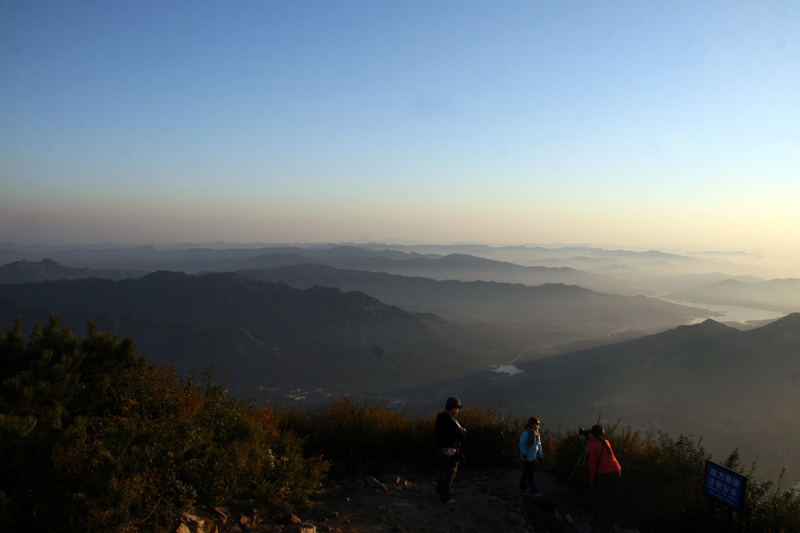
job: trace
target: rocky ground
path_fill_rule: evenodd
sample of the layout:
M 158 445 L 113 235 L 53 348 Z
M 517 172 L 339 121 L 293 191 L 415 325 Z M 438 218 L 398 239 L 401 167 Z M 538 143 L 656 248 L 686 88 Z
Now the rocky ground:
M 564 491 L 564 483 L 542 472 L 537 473 L 537 485 L 543 496 L 524 495 L 518 488 L 519 470 L 489 470 L 471 471 L 463 469 L 458 473 L 451 495 L 457 502 L 449 505 L 439 503 L 435 496 L 434 473 L 383 476 L 379 478 L 361 477 L 328 481 L 321 492 L 310 500 L 306 508 L 280 522 L 264 521 L 253 515 L 243 515 L 218 508 L 212 524 L 208 519 L 202 528 L 205 533 L 243 531 L 296 533 L 339 532 L 366 533 L 434 532 L 439 533 L 475 532 L 526 533 L 554 531 L 586 533 L 595 532 L 634 532 L 607 519 L 588 516 L 580 512 L 579 503 L 569 487 Z M 197 532 L 201 529 L 184 517 L 185 532 Z

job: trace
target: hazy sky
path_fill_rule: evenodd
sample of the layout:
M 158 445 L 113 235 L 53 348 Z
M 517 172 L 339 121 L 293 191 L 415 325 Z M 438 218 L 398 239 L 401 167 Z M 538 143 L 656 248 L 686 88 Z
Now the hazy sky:
M 0 5 L 0 241 L 22 244 L 204 242 L 307 242 L 406 239 L 426 242 L 589 243 L 641 247 L 693 246 L 726 250 L 800 250 L 800 2 L 790 1 L 385 1 L 79 1 L 1 0 Z

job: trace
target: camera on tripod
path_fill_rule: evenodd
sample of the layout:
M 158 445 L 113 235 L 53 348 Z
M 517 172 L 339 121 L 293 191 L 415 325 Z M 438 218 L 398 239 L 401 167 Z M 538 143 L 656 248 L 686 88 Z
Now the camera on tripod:
M 578 433 L 584 437 L 588 440 L 589 438 L 593 436 L 597 438 L 604 438 L 605 433 L 603 427 L 598 424 L 593 426 L 589 429 L 584 429 L 583 427 L 579 427 Z

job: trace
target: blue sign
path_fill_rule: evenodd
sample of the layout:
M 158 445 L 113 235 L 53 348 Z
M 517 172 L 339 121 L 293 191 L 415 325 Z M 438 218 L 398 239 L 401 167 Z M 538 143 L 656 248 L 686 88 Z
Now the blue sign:
M 704 493 L 738 512 L 743 505 L 747 479 L 746 477 L 727 468 L 707 460 L 706 463 Z

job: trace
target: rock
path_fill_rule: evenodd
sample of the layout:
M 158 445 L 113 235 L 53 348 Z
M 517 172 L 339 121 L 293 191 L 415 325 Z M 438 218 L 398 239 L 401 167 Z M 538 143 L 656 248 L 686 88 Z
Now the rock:
M 313 524 L 305 523 L 299 524 L 292 524 L 288 526 L 284 529 L 284 533 L 316 533 L 316 528 Z
M 367 485 L 373 488 L 376 488 L 383 491 L 388 491 L 388 488 L 382 483 L 375 478 L 373 477 L 368 477 L 365 481 Z
M 181 522 L 181 526 L 185 527 L 186 531 L 197 533 L 206 533 L 205 520 L 204 520 L 197 516 L 186 512 L 179 514 L 179 518 Z M 185 533 L 183 530 L 179 533 Z
M 554 532 L 562 531 L 563 526 L 555 512 L 554 504 L 541 497 L 533 496 L 527 496 L 523 498 L 523 506 L 527 515 L 528 521 L 535 531 Z
M 214 509 L 222 518 L 222 522 L 224 525 L 231 516 L 228 510 L 222 507 L 215 507 Z
M 497 522 L 500 516 L 503 516 L 507 513 L 500 513 L 496 508 L 492 507 L 484 506 L 486 507 L 477 507 L 470 510 L 470 515 L 476 519 L 488 523 Z

